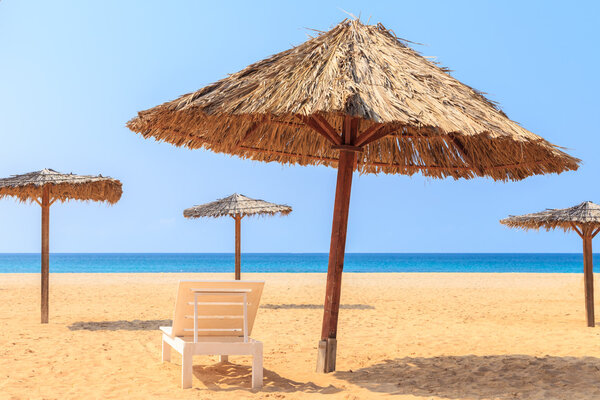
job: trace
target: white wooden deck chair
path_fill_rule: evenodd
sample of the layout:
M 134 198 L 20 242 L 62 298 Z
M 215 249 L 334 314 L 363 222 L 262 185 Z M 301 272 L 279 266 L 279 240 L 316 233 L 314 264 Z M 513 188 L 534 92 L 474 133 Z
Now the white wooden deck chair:
M 222 361 L 226 361 L 228 355 L 249 355 L 253 356 L 252 369 L 252 388 L 262 388 L 263 374 L 263 343 L 250 338 L 264 284 L 262 281 L 180 281 L 178 290 L 172 327 L 159 327 L 162 332 L 162 361 L 170 361 L 171 347 L 182 355 L 182 388 L 192 388 L 192 368 L 194 355 L 220 355 Z

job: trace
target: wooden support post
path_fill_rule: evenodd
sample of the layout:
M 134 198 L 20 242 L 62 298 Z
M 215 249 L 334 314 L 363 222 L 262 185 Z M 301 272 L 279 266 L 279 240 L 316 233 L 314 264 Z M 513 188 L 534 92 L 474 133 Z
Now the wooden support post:
M 263 382 L 263 372 L 264 374 L 263 365 L 263 345 L 261 342 L 257 342 L 253 347 L 252 364 L 252 389 L 258 389 L 262 388 Z
M 317 372 L 327 373 L 335 371 L 337 326 L 341 291 L 341 286 L 345 249 L 347 227 L 353 170 L 356 164 L 356 151 L 340 149 L 333 218 L 329 258 L 321 340 L 319 346 L 317 365 Z M 346 116 L 343 129 L 344 144 L 351 145 L 355 142 L 358 128 L 356 121 Z
M 326 368 L 325 365 L 326 360 L 327 356 L 327 340 L 320 340 L 317 347 L 318 354 L 317 355 L 317 361 L 316 372 L 324 373 Z
M 171 345 L 164 340 L 164 337 L 162 340 L 162 362 L 170 362 L 171 360 Z
M 584 277 L 585 299 L 587 326 L 590 327 L 595 327 L 594 298 L 594 287 L 593 264 L 592 241 L 592 230 L 587 228 L 583 228 L 583 245 L 584 267 Z
M 234 216 L 235 222 L 235 280 L 240 280 L 241 278 L 241 236 L 241 216 L 238 214 Z
M 191 388 L 193 381 L 193 349 L 192 347 L 193 343 L 185 343 L 183 347 L 182 356 L 182 375 L 181 388 L 184 389 Z
M 49 317 L 49 219 L 50 197 L 49 187 L 45 186 L 42 193 L 41 210 L 42 208 L 42 219 L 41 224 L 42 228 L 41 251 L 41 323 L 48 323 Z

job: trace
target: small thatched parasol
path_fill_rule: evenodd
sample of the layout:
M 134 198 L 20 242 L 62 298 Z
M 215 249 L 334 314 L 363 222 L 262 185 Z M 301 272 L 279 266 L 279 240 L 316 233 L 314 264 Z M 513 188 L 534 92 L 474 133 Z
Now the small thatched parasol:
M 376 26 L 365 25 L 357 20 L 345 20 L 328 32 L 324 32 L 300 45 L 254 64 L 198 91 L 139 113 L 126 125 L 144 136 L 190 148 L 204 148 L 255 160 L 288 164 L 337 166 L 338 172 L 322 332 L 317 370 L 326 372 L 335 370 L 337 325 L 349 203 L 353 171 L 411 174 L 419 172 L 426 176 L 459 178 L 490 177 L 496 180 L 519 180 L 534 174 L 556 173 L 577 169 L 579 160 L 564 153 L 555 146 L 512 121 L 481 93 L 456 80 L 444 69 L 424 58 L 380 24 Z
M 259 215 L 273 215 L 278 214 L 285 215 L 289 214 L 292 210 L 290 206 L 271 203 L 261 200 L 252 199 L 240 194 L 236 194 L 205 204 L 192 207 L 184 210 L 183 215 L 187 218 L 213 217 L 216 218 L 226 216 L 234 217 L 235 223 L 235 280 L 241 280 L 241 235 L 241 219 L 246 216 Z
M 15 175 L 8 178 L 0 179 L 0 198 L 11 196 L 15 197 L 22 202 L 36 202 L 42 207 L 42 238 L 41 261 L 41 323 L 47 323 L 49 311 L 49 208 L 57 200 L 63 202 L 70 200 L 97 201 L 103 201 L 113 204 L 119 200 L 122 194 L 122 185 L 120 181 L 109 177 L 63 174 L 50 169 L 43 170 L 19 175 Z
M 533 229 L 539 230 L 541 228 L 548 230 L 558 229 L 569 230 L 574 230 L 583 240 L 584 272 L 585 301 L 586 305 L 587 326 L 591 327 L 595 327 L 593 275 L 593 263 L 592 240 L 600 231 L 600 205 L 587 201 L 573 207 L 564 209 L 548 209 L 541 212 L 509 217 L 499 222 L 512 228 Z

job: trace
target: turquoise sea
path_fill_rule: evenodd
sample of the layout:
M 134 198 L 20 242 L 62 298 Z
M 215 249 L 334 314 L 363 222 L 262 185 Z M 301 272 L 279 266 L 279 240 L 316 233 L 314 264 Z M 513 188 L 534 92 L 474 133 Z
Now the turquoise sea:
M 526 253 L 522 254 L 496 253 L 351 253 L 346 255 L 344 270 L 348 272 L 484 272 L 575 273 L 582 272 L 583 256 L 577 253 Z M 129 273 L 152 272 L 233 272 L 234 256 L 229 253 L 55 253 L 50 255 L 50 271 L 54 273 L 72 273 L 81 272 L 90 273 L 125 272 Z M 242 272 L 326 272 L 327 268 L 328 253 L 247 253 L 242 255 Z M 36 253 L 0 254 L 0 273 L 37 273 L 40 269 L 40 255 Z M 599 262 L 595 253 L 594 258 L 595 263 Z

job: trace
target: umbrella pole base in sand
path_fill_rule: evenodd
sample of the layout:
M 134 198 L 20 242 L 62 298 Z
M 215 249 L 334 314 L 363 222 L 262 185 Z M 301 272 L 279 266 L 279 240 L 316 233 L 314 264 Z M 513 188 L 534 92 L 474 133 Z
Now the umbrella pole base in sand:
M 336 363 L 337 339 L 331 338 L 327 338 L 329 339 L 319 341 L 318 348 L 318 355 L 316 372 L 323 373 L 327 373 L 335 371 Z

